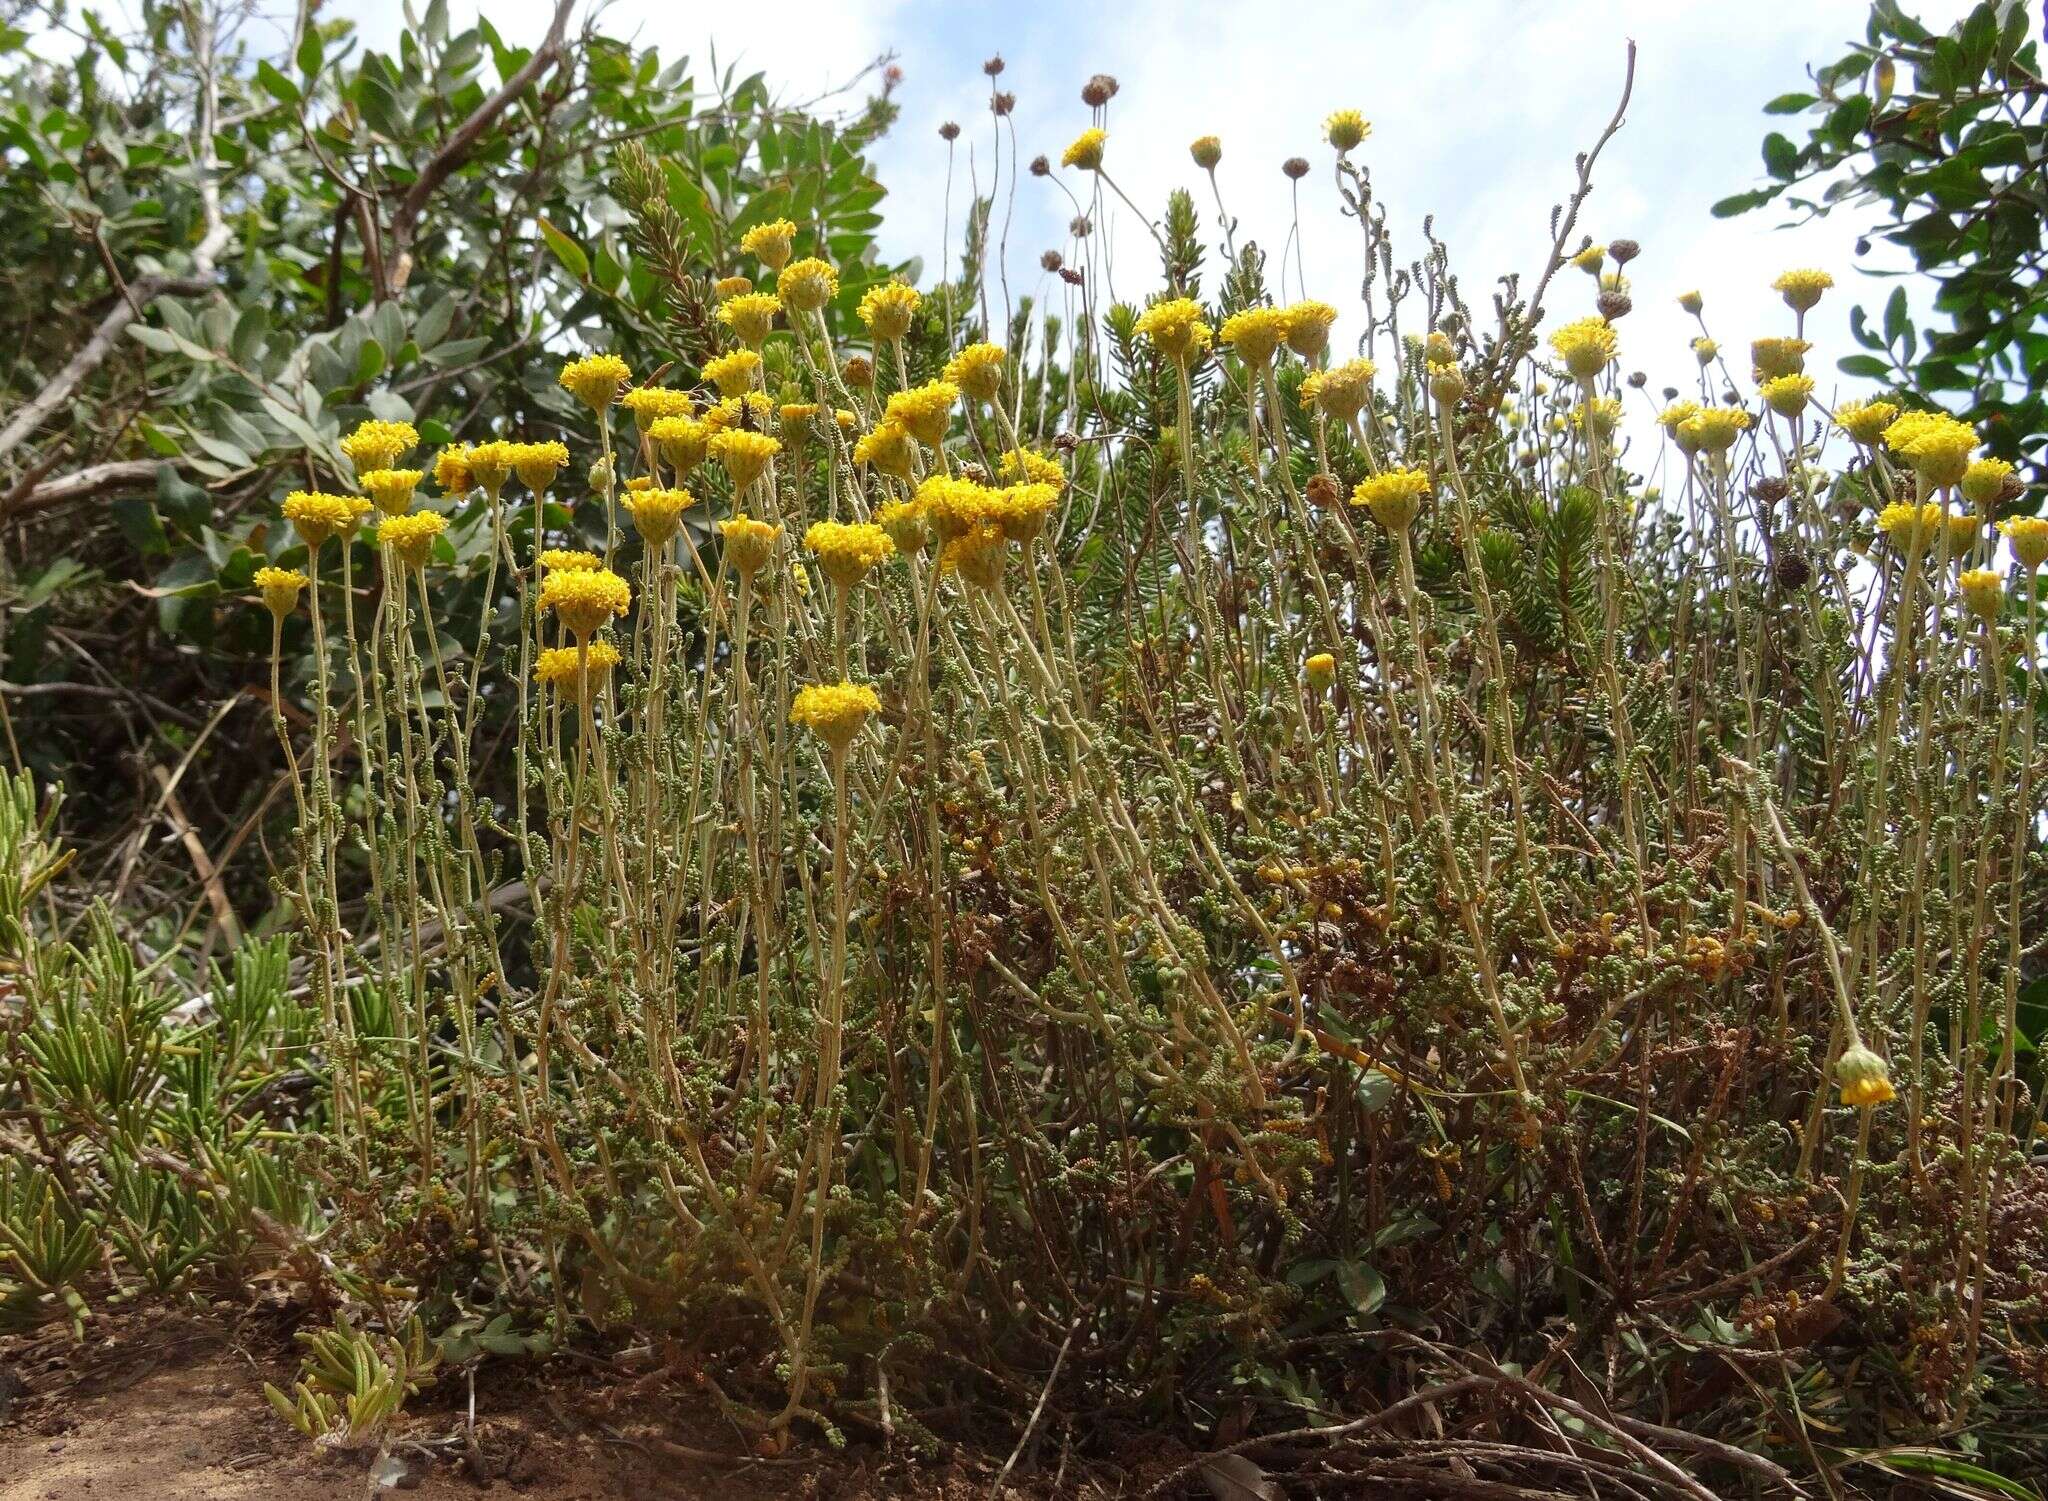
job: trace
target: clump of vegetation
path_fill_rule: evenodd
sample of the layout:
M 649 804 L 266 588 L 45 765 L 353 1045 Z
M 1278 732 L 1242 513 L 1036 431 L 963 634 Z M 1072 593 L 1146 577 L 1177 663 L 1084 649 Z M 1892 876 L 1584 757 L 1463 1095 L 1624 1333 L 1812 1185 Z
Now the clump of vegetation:
M 305 451 L 243 543 L 287 798 L 275 879 L 293 920 L 182 1004 L 104 916 L 69 937 L 37 917 L 63 860 L 26 777 L 0 803 L 0 939 L 18 999 L 0 1041 L 9 1148 L 0 1232 L 11 1315 L 84 1321 L 95 1299 L 266 1274 L 322 1310 L 286 1418 L 331 1445 L 375 1443 L 438 1370 L 577 1344 L 651 1344 L 766 1450 L 855 1425 L 923 1440 L 961 1406 L 1089 1448 L 1142 1421 L 1244 1454 L 1314 1445 L 1325 1472 L 1425 1486 L 1471 1478 L 1691 1496 L 1849 1488 L 1917 1474 L 2008 1496 L 2041 1463 L 2048 1373 L 2040 1136 L 2040 582 L 2048 528 L 1970 424 L 1894 393 L 1821 404 L 1804 323 L 1832 279 L 1789 270 L 1777 327 L 1733 331 L 1748 360 L 1723 355 L 1696 291 L 1698 393 L 1652 404 L 1621 362 L 1651 250 L 1582 237 L 1590 157 L 1538 273 L 1475 310 L 1440 244 L 1401 260 L 1374 194 L 1365 119 L 1331 115 L 1325 167 L 1368 269 L 1355 307 L 1275 296 L 1264 256 L 1228 219 L 1220 260 L 1185 192 L 1152 225 L 1158 280 L 1143 302 L 1109 302 L 1101 223 L 1118 211 L 1111 80 L 1096 78 L 1060 180 L 1081 206 L 1050 305 L 990 312 L 988 208 L 969 213 L 962 275 L 925 291 L 848 266 L 807 210 L 693 234 L 691 174 L 637 142 L 608 164 L 631 225 L 612 252 L 648 304 L 703 311 L 700 341 L 649 367 L 592 307 L 544 399 L 438 443 L 394 406 Z M 540 388 L 524 353 L 493 379 Z

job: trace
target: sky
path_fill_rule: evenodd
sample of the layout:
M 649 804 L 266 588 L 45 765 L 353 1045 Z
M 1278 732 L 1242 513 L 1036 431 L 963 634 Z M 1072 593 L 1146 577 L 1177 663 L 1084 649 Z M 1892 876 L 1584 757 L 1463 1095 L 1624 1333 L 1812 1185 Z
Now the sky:
M 1864 0 L 1553 0 L 1345 0 L 1221 4 L 1184 0 L 1038 0 L 1031 4 L 941 0 L 784 0 L 772 5 L 676 5 L 673 0 L 615 0 L 604 13 L 605 29 L 676 55 L 763 71 L 780 99 L 809 99 L 888 52 L 902 71 L 899 123 L 874 153 L 877 176 L 889 191 L 880 248 L 891 259 L 923 258 L 929 277 L 947 240 L 945 120 L 961 125 L 950 205 L 955 250 L 969 166 L 987 183 L 995 141 L 983 60 L 1002 56 L 1021 158 L 1058 154 L 1089 121 L 1079 89 L 1097 71 L 1117 78 L 1105 164 L 1119 187 L 1154 214 L 1174 186 L 1190 188 L 1212 231 L 1215 205 L 1186 148 L 1198 134 L 1221 136 L 1220 187 L 1240 232 L 1277 258 L 1292 218 L 1281 160 L 1299 154 L 1315 165 L 1301 186 L 1306 293 L 1344 307 L 1357 298 L 1359 231 L 1339 213 L 1320 121 L 1334 108 L 1358 108 L 1374 127 L 1358 158 L 1370 167 L 1404 262 L 1420 252 L 1423 215 L 1432 215 L 1476 313 L 1489 313 L 1494 278 L 1516 270 L 1532 285 L 1548 247 L 1550 210 L 1571 191 L 1576 153 L 1592 145 L 1620 98 L 1628 39 L 1640 50 L 1626 123 L 1600 160 L 1581 229 L 1595 239 L 1636 238 L 1644 252 L 1629 269 L 1635 310 L 1621 325 L 1624 367 L 1648 371 L 1651 388 L 1692 385 L 1694 324 L 1674 303 L 1678 292 L 1700 290 L 1711 332 L 1732 351 L 1758 335 L 1790 333 L 1789 315 L 1768 285 L 1787 266 L 1822 266 L 1842 284 L 1807 321 L 1825 396 L 1834 359 L 1853 350 L 1846 319 L 1855 297 L 1875 305 L 1890 291 L 1859 273 L 1854 212 L 1790 229 L 1777 208 L 1715 221 L 1711 203 L 1761 181 L 1762 104 L 1805 85 L 1806 66 L 1840 57 L 1868 15 Z M 1064 244 L 1071 203 L 1053 183 L 1027 176 L 1016 184 L 1008 255 L 1013 293 L 1043 289 L 1038 254 Z M 1148 290 L 1142 228 L 1126 209 L 1110 228 L 1121 296 L 1139 299 Z M 389 0 L 344 0 L 324 13 L 356 15 L 371 46 L 390 46 L 403 19 Z M 489 0 L 491 19 L 508 38 L 543 34 L 547 0 Z M 1552 322 L 1592 312 L 1592 281 L 1570 272 L 1550 298 Z M 1913 8 L 1931 25 L 1946 26 L 1968 9 L 1963 0 L 1921 0 Z M 1063 174 L 1077 196 L 1090 190 L 1084 174 Z M 1290 263 L 1286 295 L 1303 295 Z

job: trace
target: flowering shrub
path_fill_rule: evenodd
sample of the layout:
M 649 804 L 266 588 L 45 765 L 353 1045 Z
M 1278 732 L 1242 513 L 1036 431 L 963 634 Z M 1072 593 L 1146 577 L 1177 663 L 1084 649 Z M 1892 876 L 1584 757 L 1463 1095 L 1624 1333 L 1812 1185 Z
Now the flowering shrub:
M 1143 307 L 1101 302 L 1100 235 L 1076 235 L 1065 359 L 1054 322 L 989 325 L 969 284 L 870 287 L 857 354 L 825 318 L 841 278 L 803 226 L 755 224 L 719 275 L 731 345 L 663 384 L 602 351 L 560 370 L 585 415 L 555 439 L 513 432 L 427 456 L 404 424 L 369 424 L 345 447 L 369 496 L 295 493 L 258 588 L 277 652 L 302 613 L 316 643 L 308 734 L 275 720 L 297 800 L 288 874 L 304 999 L 264 1013 L 314 1098 L 258 1152 L 318 1186 L 260 1222 L 274 1261 L 378 1322 L 378 1381 L 349 1418 L 316 1373 L 282 1408 L 310 1432 L 374 1428 L 433 1366 L 419 1335 L 501 1310 L 547 1341 L 650 1335 L 677 1345 L 735 1420 L 777 1445 L 798 1421 L 905 1429 L 960 1390 L 1026 1415 L 1034 1394 L 1202 1427 L 1230 1400 L 1263 1432 L 1338 1421 L 1419 1394 L 1453 1417 L 1564 1406 L 1581 1441 L 1513 1459 L 1533 1475 L 1661 1447 L 1702 1473 L 1767 1486 L 1966 1419 L 2021 1429 L 2048 1373 L 2028 975 L 2040 794 L 2036 580 L 2048 532 L 1963 423 L 1879 401 L 1830 411 L 1804 376 L 1804 321 L 1827 279 L 1794 272 L 1747 368 L 1702 355 L 1695 395 L 1654 404 L 1624 372 L 1638 246 L 1572 246 L 1576 198 L 1530 296 L 1504 296 L 1490 327 L 1462 300 L 1442 249 L 1402 270 L 1371 200 L 1367 122 L 1331 116 L 1332 178 L 1373 272 L 1349 311 L 1273 297 L 1257 250 L 1232 249 L 1213 288 L 1184 194 L 1157 225 L 1162 281 Z M 31 1117 L 77 1135 L 111 1183 L 131 1160 L 232 1201 L 234 1159 L 150 1141 L 149 1093 L 14 1073 Z M 1100 79 L 1093 123 L 1064 156 L 1096 219 L 1119 198 Z M 420 626 L 459 566 L 508 607 L 461 642 Z M 35 1009 L 15 1044 L 34 1060 L 111 1002 L 89 985 L 74 1011 Z M 511 745 L 509 781 L 479 775 L 490 733 Z M 1827 1413 L 1829 1458 L 1781 1402 Z

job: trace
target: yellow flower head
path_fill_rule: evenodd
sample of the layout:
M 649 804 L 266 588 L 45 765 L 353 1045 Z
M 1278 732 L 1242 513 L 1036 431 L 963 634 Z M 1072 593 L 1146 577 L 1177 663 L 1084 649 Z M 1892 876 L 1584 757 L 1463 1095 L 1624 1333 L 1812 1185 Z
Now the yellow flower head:
M 1682 441 L 1694 445 L 1692 450 L 1715 454 L 1725 453 L 1752 424 L 1751 415 L 1740 407 L 1704 407 L 1684 420 L 1678 427 Z
M 885 421 L 854 442 L 852 457 L 857 465 L 874 467 L 884 473 L 907 482 L 912 478 L 916 444 L 900 422 Z
M 914 501 L 888 501 L 875 511 L 875 521 L 889 537 L 898 552 L 907 555 L 919 552 L 927 545 L 929 538 L 922 506 Z
M 1884 431 L 1885 444 L 1930 487 L 1941 488 L 1956 485 L 1965 475 L 1978 438 L 1973 428 L 1944 412 L 1909 411 L 1900 416 Z
M 1001 528 L 991 521 L 982 521 L 945 543 L 940 553 L 939 566 L 942 572 L 957 574 L 976 587 L 992 592 L 1001 590 L 1007 557 L 1007 541 Z
M 537 681 L 580 702 L 602 686 L 621 659 L 618 649 L 609 641 L 600 637 L 589 642 L 581 649 L 573 646 L 550 648 L 540 652 L 535 662 L 534 675 Z
M 1782 273 L 1772 284 L 1774 290 L 1779 292 L 1788 306 L 1797 312 L 1804 312 L 1817 305 L 1825 291 L 1835 285 L 1832 276 L 1827 272 L 1816 269 L 1794 269 Z
M 1010 449 L 997 457 L 997 477 L 1007 481 L 1049 485 L 1060 491 L 1064 490 L 1067 482 L 1065 472 L 1056 460 L 1027 449 Z
M 999 392 L 1004 372 L 1005 352 L 999 345 L 984 342 L 967 345 L 946 364 L 943 378 L 956 386 L 971 400 L 982 402 L 994 401 Z
M 837 271 L 828 263 L 816 257 L 808 257 L 784 266 L 779 273 L 777 288 L 782 305 L 798 312 L 813 313 L 820 311 L 837 295 L 839 283 Z
M 594 412 L 601 413 L 617 400 L 621 389 L 630 378 L 630 371 L 624 360 L 615 355 L 593 354 L 566 363 L 560 373 L 559 383 Z
M 470 460 L 471 450 L 465 445 L 443 449 L 436 459 L 434 471 L 435 482 L 444 495 L 464 495 L 477 486 Z
M 1360 412 L 1369 400 L 1375 368 L 1372 360 L 1357 358 L 1311 377 L 1316 387 L 1311 392 L 1308 380 L 1302 384 L 1303 398 L 1319 407 L 1327 416 L 1340 422 L 1348 422 Z
M 738 513 L 720 523 L 720 531 L 725 543 L 725 551 L 735 570 L 744 578 L 750 578 L 770 562 L 781 533 L 781 526 L 751 518 L 744 513 Z
M 1880 401 L 1846 403 L 1832 413 L 1836 424 L 1855 441 L 1866 446 L 1876 446 L 1885 431 L 1899 416 L 1899 409 L 1892 403 Z
M 302 571 L 267 566 L 255 570 L 253 582 L 265 605 L 279 622 L 295 608 L 299 594 L 309 581 Z
M 760 391 L 751 391 L 736 397 L 723 397 L 703 413 L 700 419 L 708 436 L 730 428 L 745 427 L 762 430 L 779 414 L 776 404 Z
M 2005 535 L 2017 561 L 2030 572 L 2038 569 L 2048 562 L 2048 519 L 2037 517 L 2014 517 L 2000 523 L 1998 529 Z
M 1618 343 L 1613 327 L 1605 318 L 1595 316 L 1574 321 L 1554 331 L 1549 342 L 1574 377 L 1582 382 L 1589 382 L 1614 361 L 1618 352 Z
M 951 421 L 951 411 L 960 394 L 958 387 L 949 381 L 940 380 L 893 394 L 887 401 L 883 418 L 898 424 L 927 447 L 938 447 L 943 441 Z
M 542 571 L 585 571 L 598 569 L 602 563 L 597 554 L 586 550 L 566 549 L 546 549 L 540 553 L 538 561 Z
M 1287 316 L 1281 309 L 1270 307 L 1254 307 L 1234 314 L 1225 320 L 1219 332 L 1220 339 L 1229 346 L 1245 364 L 1255 370 L 1262 370 L 1269 364 L 1287 334 Z
M 1316 359 L 1327 349 L 1330 331 L 1338 315 L 1337 308 L 1324 302 L 1304 299 L 1284 309 L 1285 340 L 1289 348 L 1304 359 Z
M 1695 290 L 1680 294 L 1676 300 L 1684 311 L 1690 314 L 1697 315 L 1703 310 L 1703 298 L 1700 292 Z
M 750 276 L 736 274 L 717 279 L 713 284 L 713 294 L 716 299 L 722 302 L 750 293 L 754 286 L 754 281 Z
M 805 535 L 805 545 L 818 556 L 820 569 L 828 579 L 844 590 L 853 588 L 877 565 L 895 554 L 896 548 L 890 536 L 881 526 L 871 523 L 845 523 L 821 521 L 811 524 Z
M 1314 654 L 1307 658 L 1304 667 L 1305 677 L 1312 688 L 1319 692 L 1327 692 L 1334 682 L 1336 674 L 1336 659 L 1332 653 L 1323 652 Z
M 861 321 L 877 341 L 888 343 L 900 340 L 908 333 L 922 299 L 915 289 L 898 280 L 870 288 L 864 293 L 856 311 Z
M 1896 1092 L 1889 1078 L 1888 1068 L 1883 1058 L 1859 1042 L 1846 1049 L 1837 1062 L 1835 1072 L 1842 1102 L 1853 1107 L 1869 1107 L 1896 1099 Z
M 288 495 L 282 506 L 282 514 L 310 549 L 316 552 L 329 538 L 340 537 L 346 539 L 352 536 L 373 507 L 368 500 L 357 497 L 298 491 Z
M 365 420 L 349 435 L 340 440 L 339 447 L 359 475 L 369 471 L 390 469 L 399 457 L 413 449 L 419 442 L 418 433 L 411 423 Z
M 1690 452 L 1683 434 L 1684 424 L 1703 410 L 1698 402 L 1688 399 L 1680 399 L 1672 402 L 1661 411 L 1656 420 L 1660 426 Z
M 778 407 L 779 433 L 786 445 L 800 444 L 811 435 L 814 425 L 823 410 L 817 403 L 787 403 Z
M 1925 550 L 1932 545 L 1944 524 L 1944 511 L 1939 505 L 1932 503 L 1895 502 L 1883 508 L 1877 519 L 1878 530 L 1900 551 L 1911 553 Z
M 518 446 L 506 440 L 495 439 L 473 446 L 468 452 L 468 462 L 472 478 L 495 500 L 512 473 L 513 460 Z
M 1969 463 L 1960 481 L 1960 487 L 1964 495 L 1973 505 L 1987 509 L 1999 501 L 2004 492 L 2007 481 L 2014 471 L 2013 465 L 2005 460 L 1994 458 L 1978 458 Z
M 749 348 L 743 348 L 716 357 L 706 362 L 702 370 L 703 378 L 715 385 L 723 398 L 735 398 L 752 389 L 755 375 L 762 363 L 760 354 Z
M 1191 298 L 1175 297 L 1155 302 L 1142 313 L 1135 323 L 1136 334 L 1147 339 L 1164 358 L 1178 365 L 1187 366 L 1209 346 L 1212 332 L 1203 320 L 1201 306 Z
M 631 604 L 631 589 L 626 581 L 608 568 L 550 571 L 543 576 L 539 607 L 553 612 L 564 628 L 580 640 L 587 640 L 612 618 L 625 616 Z
M 1792 338 L 1764 338 L 1751 341 L 1751 352 L 1754 378 L 1761 383 L 1777 377 L 1804 373 L 1804 358 L 1811 348 L 1810 341 Z
M 791 712 L 791 721 L 815 732 L 836 754 L 843 754 L 869 718 L 880 712 L 882 706 L 876 692 L 867 685 L 843 681 L 838 684 L 817 684 L 805 686 L 796 693 Z
M 795 224 L 787 219 L 778 219 L 754 227 L 746 231 L 741 238 L 740 247 L 744 253 L 755 256 L 772 270 L 779 272 L 788 264 L 792 253 L 796 230 Z
M 1589 245 L 1570 258 L 1570 264 L 1589 274 L 1597 277 L 1604 267 L 1606 252 L 1604 245 Z
M 735 491 L 742 491 L 763 475 L 772 459 L 782 449 L 779 440 L 764 433 L 735 429 L 727 429 L 719 432 L 710 442 L 710 453 L 726 470 L 732 481 Z
M 1589 427 L 1598 436 L 1609 436 L 1618 428 L 1622 415 L 1622 407 L 1618 398 L 1607 396 L 1597 396 L 1572 408 L 1573 424 L 1583 430 Z
M 1061 166 L 1089 171 L 1099 171 L 1102 163 L 1106 141 L 1106 132 L 1099 128 L 1089 128 L 1081 133 L 1064 151 L 1061 160 Z
M 423 477 L 422 471 L 377 469 L 360 474 L 357 481 L 379 510 L 389 515 L 402 514 L 410 508 L 413 495 Z
M 1960 574 L 1958 580 L 1959 591 L 1967 608 L 1988 623 L 1995 623 L 2002 607 L 2005 592 L 2003 576 L 1993 569 L 1971 569 Z
M 655 386 L 640 386 L 624 392 L 619 401 L 633 416 L 637 430 L 646 433 L 653 423 L 665 417 L 691 415 L 693 404 L 689 393 L 672 388 Z
M 746 292 L 726 299 L 718 306 L 717 317 L 747 346 L 759 349 L 767 339 L 782 305 L 778 297 L 768 293 Z
M 529 491 L 536 495 L 544 494 L 570 459 L 566 446 L 557 439 L 534 443 L 520 443 L 512 445 L 511 460 L 514 471 Z
M 1789 418 L 1799 416 L 1811 401 L 1815 385 L 1813 378 L 1802 374 L 1777 376 L 1761 384 L 1760 394 L 1764 402 L 1773 412 Z
M 1463 397 L 1468 386 L 1462 371 L 1455 363 L 1443 362 L 1431 362 L 1426 367 L 1428 389 L 1435 400 L 1446 405 L 1453 405 Z
M 664 547 L 677 532 L 682 514 L 696 504 L 695 498 L 685 489 L 650 488 L 630 490 L 621 503 L 646 543 L 655 550 Z
M 1368 508 L 1377 523 L 1389 532 L 1402 532 L 1412 525 L 1419 514 L 1422 500 L 1432 491 L 1427 472 L 1415 469 L 1393 469 L 1367 478 L 1355 487 L 1350 503 Z
M 1190 154 L 1196 165 L 1206 171 L 1213 171 L 1220 161 L 1222 149 L 1220 138 L 1214 135 L 1205 135 L 1195 139 L 1190 145 Z
M 918 488 L 916 502 L 942 547 L 981 525 L 993 523 L 994 492 L 971 480 L 935 475 L 924 480 Z
M 678 477 L 685 475 L 705 459 L 711 434 L 702 422 L 691 416 L 673 416 L 659 419 L 648 429 L 648 437 Z
M 404 566 L 417 570 L 423 570 L 431 555 L 434 542 L 446 529 L 446 519 L 437 512 L 421 511 L 408 514 L 388 515 L 377 526 L 377 541 L 393 553 Z
M 1356 109 L 1344 109 L 1332 113 L 1324 123 L 1326 138 L 1341 156 L 1356 148 L 1372 133 L 1370 123 Z
M 1023 483 L 1006 486 L 994 492 L 987 514 L 1008 540 L 1027 545 L 1040 535 L 1060 493 L 1058 488 L 1050 484 Z

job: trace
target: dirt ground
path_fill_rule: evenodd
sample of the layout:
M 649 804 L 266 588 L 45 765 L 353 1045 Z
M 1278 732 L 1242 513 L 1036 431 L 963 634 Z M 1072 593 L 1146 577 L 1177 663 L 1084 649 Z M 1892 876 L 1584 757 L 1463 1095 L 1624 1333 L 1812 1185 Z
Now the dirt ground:
M 226 1312 L 150 1312 L 96 1317 L 82 1346 L 60 1329 L 0 1341 L 0 1501 L 361 1501 L 374 1497 L 472 1498 L 485 1491 L 537 1501 L 679 1501 L 814 1498 L 818 1501 L 875 1501 L 888 1496 L 940 1501 L 986 1496 L 997 1464 L 922 1461 L 859 1442 L 836 1456 L 814 1446 L 773 1462 L 747 1458 L 741 1436 L 717 1415 L 670 1391 L 630 1402 L 563 1367 L 488 1366 L 476 1389 L 475 1451 L 485 1475 L 479 1481 L 466 1454 L 463 1380 L 446 1378 L 414 1404 L 380 1476 L 369 1459 L 322 1454 L 278 1418 L 262 1397 L 265 1380 L 287 1387 L 296 1364 L 285 1332 L 273 1317 Z

